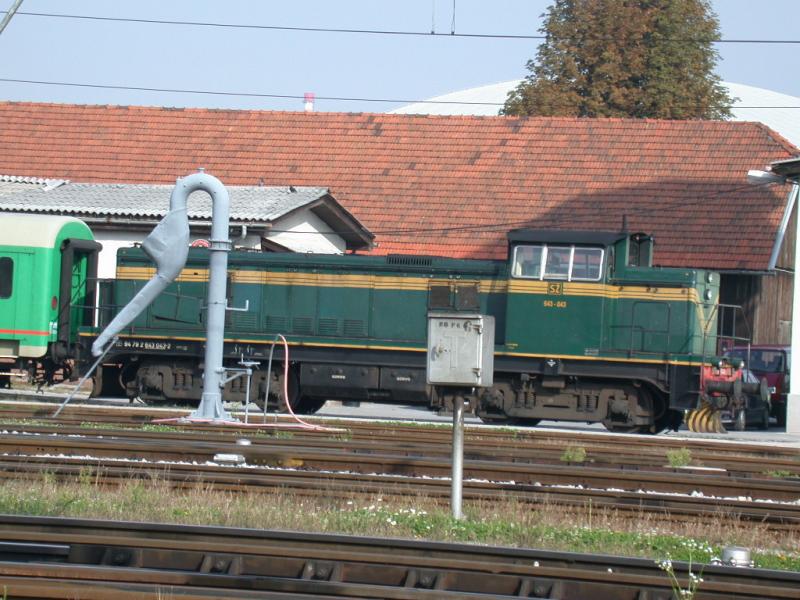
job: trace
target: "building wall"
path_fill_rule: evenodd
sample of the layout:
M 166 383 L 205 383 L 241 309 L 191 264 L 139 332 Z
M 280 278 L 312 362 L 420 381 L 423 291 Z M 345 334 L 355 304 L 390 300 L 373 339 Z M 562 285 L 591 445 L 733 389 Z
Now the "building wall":
M 756 299 L 756 319 L 758 335 L 754 343 L 772 343 L 787 344 L 791 343 L 792 307 L 794 279 L 794 254 L 796 241 L 797 221 L 797 206 L 789 222 L 776 264 L 775 275 L 762 278 L 761 290 Z
M 346 249 L 346 242 L 322 220 L 309 210 L 300 210 L 281 219 L 274 224 L 272 229 L 267 232 L 266 239 L 297 252 L 343 254 Z
M 792 308 L 794 277 L 794 251 L 796 240 L 796 209 L 789 222 L 776 264 L 774 273 L 765 275 L 747 274 L 722 274 L 721 303 L 741 305 L 747 324 L 740 315 L 736 321 L 736 331 L 742 333 L 750 329 L 753 344 L 787 344 L 791 343 Z M 728 319 L 724 324 L 726 334 L 729 330 L 731 323 Z

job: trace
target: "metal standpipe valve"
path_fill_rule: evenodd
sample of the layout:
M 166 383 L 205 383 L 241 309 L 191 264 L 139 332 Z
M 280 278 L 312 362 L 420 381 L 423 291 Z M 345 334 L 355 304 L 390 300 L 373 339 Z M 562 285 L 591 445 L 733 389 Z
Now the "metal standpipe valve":
M 723 549 L 722 558 L 715 557 L 710 560 L 711 564 L 738 567 L 746 567 L 753 568 L 755 565 L 751 557 L 750 549 L 737 546 L 728 546 Z

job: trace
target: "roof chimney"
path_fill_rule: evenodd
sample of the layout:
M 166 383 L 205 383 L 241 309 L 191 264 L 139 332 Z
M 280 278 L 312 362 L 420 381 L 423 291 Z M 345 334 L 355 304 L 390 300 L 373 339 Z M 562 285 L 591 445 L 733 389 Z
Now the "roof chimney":
M 313 92 L 306 92 L 304 95 L 304 110 L 307 112 L 313 112 L 315 95 Z

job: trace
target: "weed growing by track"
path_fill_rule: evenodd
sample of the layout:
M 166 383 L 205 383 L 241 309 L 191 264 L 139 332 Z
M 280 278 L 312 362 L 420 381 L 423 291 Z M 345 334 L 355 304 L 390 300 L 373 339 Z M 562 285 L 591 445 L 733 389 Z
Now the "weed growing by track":
M 724 514 L 702 520 L 665 520 L 663 516 L 645 513 L 633 515 L 602 509 L 569 508 L 545 502 L 537 506 L 511 501 L 496 503 L 467 502 L 464 506 L 465 520 L 452 520 L 449 508 L 426 497 L 338 497 L 335 493 L 306 496 L 283 491 L 245 494 L 216 491 L 202 484 L 177 489 L 156 471 L 148 479 L 132 478 L 120 487 L 106 486 L 92 468 L 83 469 L 73 481 L 63 482 L 50 472 L 32 480 L 7 480 L 0 488 L 0 513 L 261 528 L 435 540 L 643 557 L 657 560 L 670 559 L 706 564 L 727 545 L 748 546 L 758 567 L 800 571 L 800 532 L 775 533 Z
M 690 465 L 692 461 L 692 451 L 688 448 L 683 447 L 678 449 L 666 450 L 666 456 L 670 466 L 674 468 L 684 467 Z
M 568 446 L 564 451 L 560 458 L 561 462 L 578 463 L 582 463 L 586 460 L 587 454 L 585 447 L 581 446 Z

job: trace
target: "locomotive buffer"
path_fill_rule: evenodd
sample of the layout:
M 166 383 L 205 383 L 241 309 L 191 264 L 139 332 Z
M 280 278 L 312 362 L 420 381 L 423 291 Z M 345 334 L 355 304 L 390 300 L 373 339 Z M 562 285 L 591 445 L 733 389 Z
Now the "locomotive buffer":
M 451 497 L 452 516 L 456 519 L 462 519 L 463 451 L 464 421 L 464 394 L 472 394 L 476 387 L 490 387 L 493 383 L 495 324 L 493 316 L 450 312 L 428 313 L 428 348 L 426 366 L 427 383 L 453 395 L 453 437 L 452 460 Z

